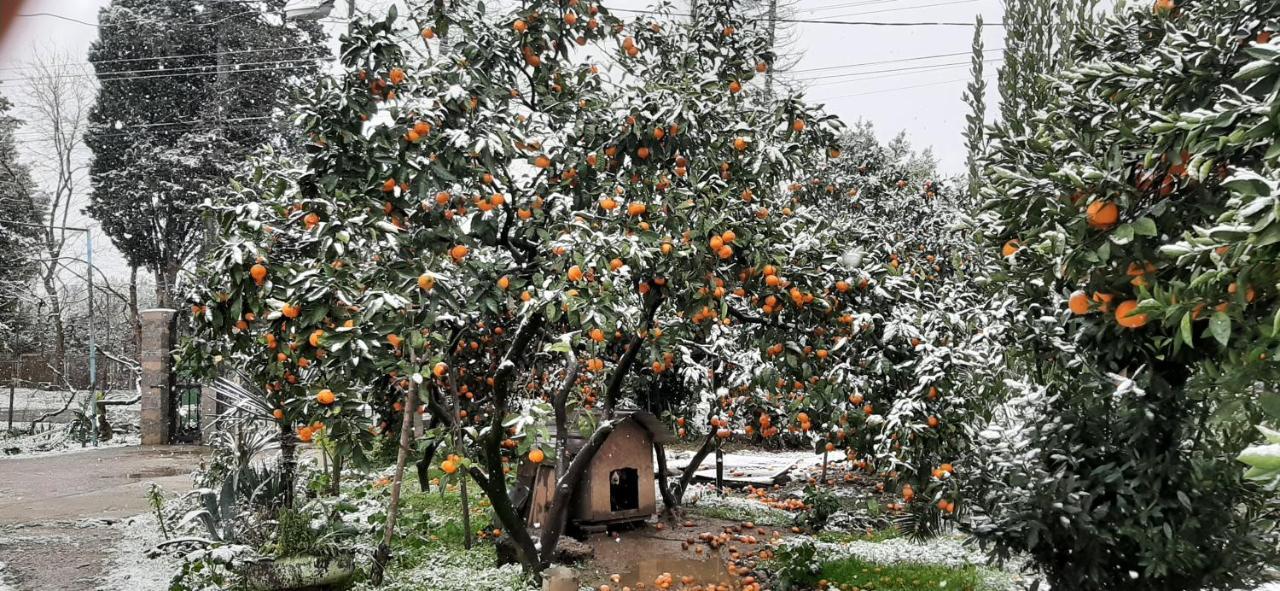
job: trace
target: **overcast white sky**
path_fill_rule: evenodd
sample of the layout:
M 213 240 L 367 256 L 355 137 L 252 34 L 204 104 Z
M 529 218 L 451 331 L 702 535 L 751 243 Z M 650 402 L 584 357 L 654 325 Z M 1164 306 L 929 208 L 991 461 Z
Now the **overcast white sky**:
M 968 55 L 973 31 L 971 27 L 949 26 L 894 27 L 796 23 L 791 31 L 798 60 L 790 77 L 806 80 L 809 98 L 851 123 L 860 119 L 872 121 L 882 140 L 904 130 L 916 148 L 932 147 L 945 173 L 961 172 L 965 153 L 961 135 L 967 109 L 961 97 L 969 77 Z M 75 61 L 84 62 L 90 44 L 97 38 L 97 12 L 111 0 L 26 0 L 20 18 L 0 47 L 0 91 L 12 97 L 17 91 L 24 66 L 35 53 L 51 47 Z M 989 24 L 1001 21 L 1002 0 L 792 0 L 792 18 L 800 20 L 910 22 L 970 22 L 980 13 Z M 996 105 L 994 78 L 1003 41 L 1003 29 L 998 26 L 984 27 L 988 82 L 987 105 Z M 120 257 L 102 236 L 95 240 L 95 258 L 109 275 L 118 276 L 128 272 Z M 606 0 L 607 7 L 643 9 L 648 0 Z M 357 0 L 357 10 L 382 11 L 390 0 Z M 330 25 L 336 29 L 345 15 L 346 0 L 338 0 Z M 72 225 L 94 224 L 76 212 Z M 910 59 L 923 56 L 944 56 L 922 60 Z M 83 242 L 69 248 L 83 250 Z

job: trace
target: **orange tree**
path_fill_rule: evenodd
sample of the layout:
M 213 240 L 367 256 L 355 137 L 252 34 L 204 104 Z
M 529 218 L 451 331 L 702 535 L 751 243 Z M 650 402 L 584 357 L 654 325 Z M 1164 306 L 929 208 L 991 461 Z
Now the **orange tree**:
M 986 234 L 1005 261 L 997 283 L 1020 300 L 1026 319 L 1020 369 L 1046 389 L 1007 448 L 1018 453 L 995 455 L 975 532 L 1002 554 L 1027 551 L 1045 569 L 1055 587 L 1078 589 L 1193 589 L 1248 579 L 1263 554 L 1271 523 L 1258 517 L 1262 501 L 1230 458 L 1255 436 L 1250 426 L 1274 394 L 1257 397 L 1255 385 L 1273 381 L 1280 314 L 1277 284 L 1276 162 L 1274 113 L 1280 51 L 1271 41 L 1280 3 L 1161 1 L 1114 15 L 1080 38 L 1076 67 L 1061 75 L 1053 101 L 1018 134 L 996 125 L 987 164 Z
M 973 446 L 969 424 L 988 416 L 996 395 L 991 378 L 999 361 L 998 342 L 982 329 L 1001 315 L 1001 307 L 975 285 L 987 261 L 978 256 L 963 214 L 969 206 L 931 178 L 932 168 L 881 146 L 865 127 L 841 137 L 838 151 L 804 168 L 808 175 L 787 187 L 796 208 L 786 223 L 804 226 L 804 238 L 783 245 L 785 254 L 760 272 L 762 280 L 779 284 L 792 275 L 791 261 L 822 260 L 828 298 L 835 313 L 834 322 L 786 310 L 776 315 L 765 312 L 781 303 L 793 303 L 789 292 L 774 300 L 730 299 L 728 313 L 742 322 L 717 329 L 704 340 L 682 344 L 676 349 L 687 366 L 682 374 L 691 389 L 705 393 L 672 410 L 680 436 L 706 428 L 704 442 L 691 467 L 723 438 L 739 437 L 766 444 L 772 442 L 812 446 L 817 453 L 839 452 L 903 496 L 891 509 L 904 512 L 908 526 L 924 535 L 938 530 L 941 517 L 954 513 L 958 489 L 950 474 Z M 755 339 L 738 338 L 748 330 Z M 687 470 L 677 492 L 688 482 Z
M 851 245 L 841 256 L 858 314 L 844 320 L 857 326 L 860 337 L 837 350 L 823 379 L 840 386 L 808 401 L 824 423 L 816 438 L 820 447 L 843 449 L 853 461 L 875 473 L 904 500 L 891 508 L 905 513 L 903 525 L 922 535 L 938 531 L 942 518 L 956 514 L 959 489 L 952 476 L 974 448 L 973 424 L 986 420 L 999 397 L 1000 343 L 995 334 L 1004 318 L 1004 299 L 985 294 L 978 283 L 990 270 L 971 239 L 973 228 L 966 196 L 931 178 L 929 167 L 914 165 L 906 155 L 865 142 L 856 135 L 846 138 L 843 158 L 818 171 L 804 190 L 824 195 L 830 206 L 830 228 Z
M 782 331 L 834 320 L 843 304 L 821 259 L 790 259 L 787 247 L 807 230 L 792 220 L 801 198 L 784 190 L 788 180 L 806 176 L 800 167 L 832 149 L 839 122 L 795 99 L 747 100 L 751 78 L 771 63 L 766 37 L 724 5 L 708 6 L 691 25 L 659 15 L 627 23 L 595 3 L 533 2 L 511 12 L 491 15 L 475 5 L 413 15 L 413 31 L 393 11 L 382 21 L 360 24 L 343 41 L 343 75 L 321 81 L 298 120 L 309 137 L 307 167 L 285 183 L 265 183 L 248 198 L 218 208 L 222 238 L 210 254 L 201 295 L 204 359 L 235 360 L 265 381 L 285 426 L 356 424 L 344 453 L 358 454 L 363 439 L 422 402 L 438 426 L 428 433 L 427 447 L 447 445 L 452 453 L 431 471 L 446 480 L 469 478 L 483 490 L 517 559 L 532 571 L 551 562 L 578 479 L 616 423 L 616 407 L 677 364 L 675 343 L 700 340 L 735 323 L 760 323 Z M 556 461 L 559 479 L 550 516 L 534 539 L 508 494 L 511 461 Z M 547 427 L 563 435 L 575 415 L 588 441 L 569 463 Z M 768 280 L 765 265 L 786 265 L 785 283 Z M 738 331 L 734 338 L 760 339 L 754 331 Z

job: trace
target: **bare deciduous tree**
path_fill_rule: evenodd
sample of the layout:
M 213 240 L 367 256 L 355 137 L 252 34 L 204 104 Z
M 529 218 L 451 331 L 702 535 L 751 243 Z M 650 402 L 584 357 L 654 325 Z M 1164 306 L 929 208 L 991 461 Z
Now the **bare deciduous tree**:
M 41 51 L 26 68 L 27 74 L 17 85 L 17 104 L 26 122 L 22 149 L 27 155 L 36 186 L 21 191 L 16 197 L 24 201 L 19 206 L 42 211 L 40 279 L 53 331 L 55 363 L 59 372 L 66 375 L 67 336 L 64 315 L 65 302 L 59 271 L 66 263 L 66 249 L 73 233 L 66 229 L 72 212 L 79 203 L 87 186 L 87 156 L 83 142 L 89 108 L 93 99 L 92 89 L 83 83 L 86 73 L 71 56 L 52 51 Z M 5 165 L 4 174 L 12 177 L 21 173 Z

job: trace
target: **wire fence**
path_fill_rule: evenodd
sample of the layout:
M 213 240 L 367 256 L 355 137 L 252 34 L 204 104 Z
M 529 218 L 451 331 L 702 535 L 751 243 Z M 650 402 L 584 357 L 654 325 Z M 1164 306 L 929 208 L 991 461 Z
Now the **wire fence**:
M 65 381 L 61 387 L 53 382 L 21 379 L 11 376 L 0 382 L 0 428 L 9 433 L 39 433 L 55 429 L 62 429 L 83 421 L 90 412 L 89 402 L 91 398 L 97 401 L 98 407 L 94 413 L 103 415 L 113 430 L 136 431 L 140 418 L 140 401 L 135 377 L 126 387 L 115 387 L 109 382 L 92 395 L 87 388 L 68 387 Z

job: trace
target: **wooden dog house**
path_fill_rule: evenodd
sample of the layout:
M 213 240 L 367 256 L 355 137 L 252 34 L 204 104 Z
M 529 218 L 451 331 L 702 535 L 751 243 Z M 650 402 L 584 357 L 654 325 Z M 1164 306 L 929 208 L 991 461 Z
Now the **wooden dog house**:
M 627 414 L 602 444 L 584 474 L 575 493 L 569 519 L 577 525 L 586 527 L 610 525 L 647 519 L 656 512 L 656 496 L 653 443 L 671 443 L 676 439 L 653 414 L 635 410 Z M 527 523 L 538 528 L 549 509 L 555 486 L 555 467 L 550 465 L 538 465 L 526 479 L 531 485 Z M 585 438 L 574 432 L 567 439 L 567 462 L 584 446 Z

